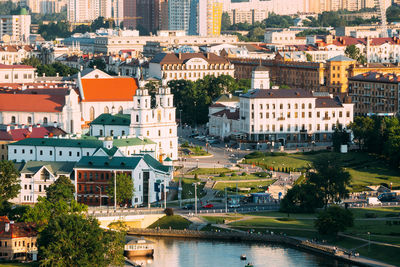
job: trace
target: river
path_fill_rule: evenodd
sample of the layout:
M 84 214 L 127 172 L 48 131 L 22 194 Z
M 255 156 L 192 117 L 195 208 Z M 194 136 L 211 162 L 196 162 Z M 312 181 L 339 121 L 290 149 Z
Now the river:
M 176 238 L 145 238 L 155 242 L 154 258 L 147 258 L 136 259 L 136 263 L 141 264 L 146 267 L 244 267 L 249 261 L 256 267 L 278 267 L 301 266 L 310 267 L 319 266 L 327 267 L 331 266 L 340 267 L 350 267 L 351 265 L 337 261 L 328 257 L 324 257 L 288 247 L 268 244 L 231 242 L 219 241 L 180 239 Z M 244 261 L 240 260 L 240 254 L 246 254 L 248 260 Z

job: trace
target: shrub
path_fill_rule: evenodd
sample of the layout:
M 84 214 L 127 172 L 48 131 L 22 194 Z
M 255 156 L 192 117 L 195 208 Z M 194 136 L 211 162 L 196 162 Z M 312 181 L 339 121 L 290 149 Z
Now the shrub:
M 246 176 L 248 174 L 246 172 L 242 172 L 241 175 L 242 176 Z
M 197 181 L 198 177 L 198 175 L 197 172 L 194 176 L 194 180 L 195 178 Z
M 189 147 L 189 145 L 188 141 L 186 141 L 180 146 L 183 147 Z
M 386 213 L 385 217 L 399 217 L 399 214 L 391 213 L 387 214 Z
M 368 218 L 377 218 L 377 217 L 376 213 L 368 212 L 370 213 L 365 213 L 365 217 Z
M 225 173 L 220 173 L 219 177 L 226 177 Z
M 231 174 L 232 177 L 237 176 L 237 174 L 235 172 Z
M 164 212 L 166 215 L 167 216 L 173 216 L 174 214 L 173 209 L 171 208 L 166 208 L 164 211 Z
M 268 177 L 268 173 L 264 172 L 259 172 L 255 174 L 258 175 L 256 176 L 263 178 Z
M 283 217 L 281 218 L 276 218 L 276 220 L 281 221 L 293 221 L 297 220 L 293 218 Z

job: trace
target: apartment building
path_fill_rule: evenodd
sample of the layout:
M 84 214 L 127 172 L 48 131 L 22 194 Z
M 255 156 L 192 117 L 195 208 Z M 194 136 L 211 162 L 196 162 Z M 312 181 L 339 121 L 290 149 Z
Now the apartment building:
M 203 78 L 208 75 L 213 75 L 217 77 L 221 75 L 227 75 L 234 76 L 234 66 L 226 59 L 220 56 L 218 56 L 212 53 L 180 53 L 176 54 L 172 53 L 159 53 L 149 63 L 149 76 L 160 79 L 164 77 L 167 81 L 177 79 L 185 79 L 193 81 Z
M 400 78 L 399 74 L 375 72 L 372 71 L 357 75 L 349 78 L 349 94 L 354 104 L 354 114 L 363 116 L 367 115 L 369 116 L 373 115 L 382 116 L 395 116 L 399 111 L 399 97 L 400 91 L 399 86 Z
M 22 8 L 19 15 L 0 15 L 0 37 L 4 43 L 13 42 L 19 42 L 26 43 L 29 41 L 31 21 L 31 17 L 26 9 Z

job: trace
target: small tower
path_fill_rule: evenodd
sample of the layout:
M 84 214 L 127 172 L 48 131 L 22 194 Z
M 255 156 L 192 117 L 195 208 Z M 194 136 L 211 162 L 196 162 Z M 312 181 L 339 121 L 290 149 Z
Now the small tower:
M 108 136 L 104 139 L 103 143 L 103 147 L 107 149 L 111 149 L 113 146 L 113 137 L 109 136 Z
M 260 65 L 259 65 L 252 71 L 251 88 L 252 90 L 257 89 L 270 89 L 270 82 L 269 73 L 268 69 Z
M 145 124 L 151 122 L 152 115 L 151 104 L 151 97 L 149 94 L 147 89 L 145 89 L 143 81 L 139 81 L 139 87 L 136 91 L 136 93 L 133 99 L 133 106 L 131 114 L 131 121 L 130 134 L 138 136 L 144 135 L 139 128 L 135 128 L 136 126 Z

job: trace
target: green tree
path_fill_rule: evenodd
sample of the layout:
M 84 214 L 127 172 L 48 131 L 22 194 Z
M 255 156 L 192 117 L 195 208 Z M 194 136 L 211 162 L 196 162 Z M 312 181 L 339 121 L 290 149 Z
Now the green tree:
M 312 62 L 313 61 L 312 56 L 311 54 L 307 53 L 306 52 L 306 57 L 308 62 Z
M 361 52 L 359 48 L 354 45 L 349 45 L 351 46 L 347 46 L 345 50 L 345 55 L 353 59 L 362 64 L 363 64 L 366 62 L 366 58 L 365 57 Z
M 21 63 L 25 65 L 26 65 L 32 66 L 36 68 L 43 63 L 41 61 L 39 58 L 32 56 L 33 57 L 25 58 L 23 59 Z
M 386 11 L 387 21 L 390 22 L 398 22 L 400 17 L 400 7 L 395 5 L 391 5 Z
M 314 223 L 315 227 L 320 234 L 327 235 L 337 235 L 337 233 L 345 230 L 345 229 L 354 225 L 354 217 L 351 211 L 347 209 L 339 208 L 341 207 L 334 205 L 336 206 L 331 206 L 325 210 L 319 213 L 317 219 Z
M 231 25 L 230 17 L 228 13 L 227 12 L 223 12 L 222 14 L 221 25 L 221 31 L 225 31 L 228 30 Z
M 106 65 L 105 61 L 101 58 L 96 58 L 94 59 L 90 62 L 88 66 L 90 67 L 88 68 L 93 68 L 95 67 L 100 70 L 105 71 L 106 67 Z
M 46 197 L 49 202 L 56 202 L 61 200 L 66 202 L 69 203 L 74 199 L 74 194 L 75 190 L 74 186 L 69 178 L 63 175 L 61 175 L 53 184 L 46 188 Z
M 8 1 L 2 1 L 0 4 L 0 15 L 9 15 L 13 13 L 17 9 L 17 5 L 13 2 L 10 0 Z
M 116 175 L 116 183 L 117 203 L 120 204 L 128 202 L 132 200 L 134 193 L 134 187 L 132 177 L 124 173 L 121 173 Z M 107 194 L 110 198 L 114 199 L 114 179 L 110 179 L 107 191 Z
M 347 145 L 350 140 L 350 135 L 346 129 L 344 128 L 342 124 L 337 123 L 332 137 L 333 145 L 335 152 L 340 152 L 340 149 L 341 145 Z
M 8 161 L 2 160 L 4 161 L 0 161 L 0 203 L 8 202 L 11 199 L 17 197 L 21 189 L 19 177 L 19 172 L 12 161 Z
M 318 198 L 322 198 L 325 208 L 327 207 L 329 202 L 330 203 L 338 202 L 349 194 L 347 188 L 350 184 L 351 176 L 348 172 L 343 169 L 336 153 L 332 153 L 330 154 L 316 157 L 312 162 L 312 166 L 307 172 L 307 182 L 314 185 L 316 189 L 315 196 Z
M 97 220 L 93 218 L 84 218 L 83 216 L 75 214 L 62 214 L 52 219 L 39 236 L 38 243 L 40 262 L 41 266 L 93 266 L 94 263 L 97 266 L 123 266 L 123 259 L 124 235 L 118 232 L 106 231 L 100 228 Z
M 367 140 L 373 128 L 374 122 L 370 117 L 366 117 L 359 116 L 355 117 L 352 123 L 350 123 L 349 127 L 352 131 L 354 135 L 354 139 L 356 140 L 358 144 L 360 149 L 364 149 L 364 144 L 366 144 L 366 140 Z
M 323 201 L 320 195 L 315 195 L 316 187 L 309 183 L 303 183 L 305 184 L 296 185 L 287 191 L 287 193 L 282 200 L 280 206 L 280 210 L 284 212 L 290 213 L 307 212 L 314 212 L 317 208 L 321 208 L 323 205 Z
M 269 16 L 266 20 L 264 20 L 265 27 L 270 28 L 287 28 L 294 25 L 293 19 L 289 16 L 283 16 L 272 13 Z

